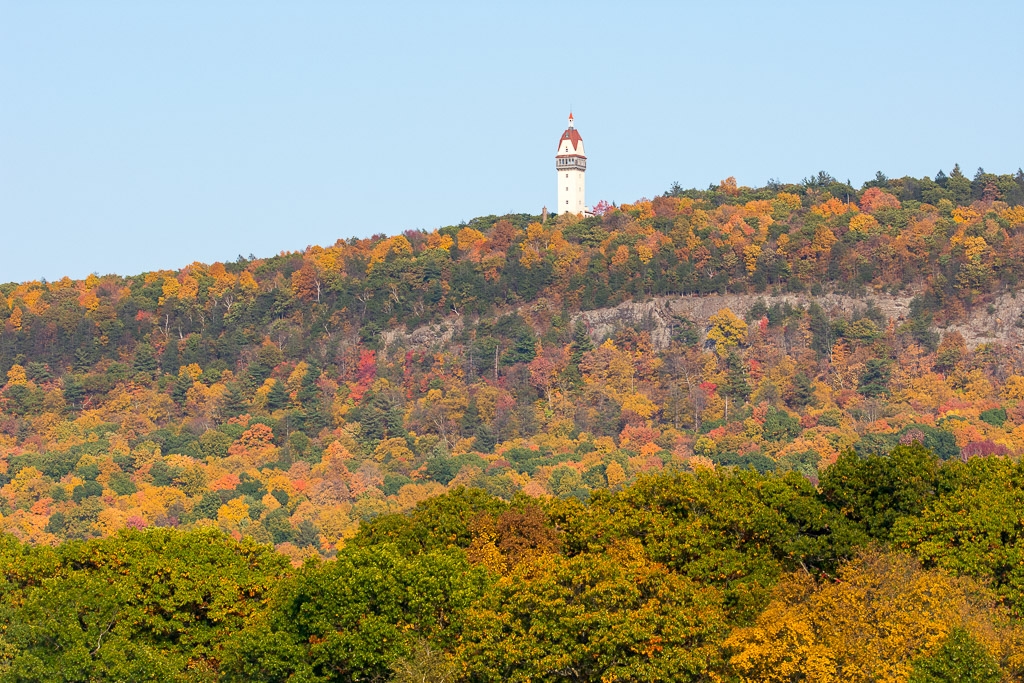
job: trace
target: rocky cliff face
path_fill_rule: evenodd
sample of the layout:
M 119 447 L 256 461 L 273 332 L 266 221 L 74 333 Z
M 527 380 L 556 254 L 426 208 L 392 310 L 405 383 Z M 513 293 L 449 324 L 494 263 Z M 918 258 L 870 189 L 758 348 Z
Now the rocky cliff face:
M 706 331 L 709 317 L 723 308 L 728 308 L 743 318 L 759 299 L 769 306 L 778 303 L 788 303 L 792 306 L 805 308 L 815 301 L 827 311 L 847 314 L 872 304 L 897 326 L 909 319 L 911 296 L 876 295 L 860 298 L 833 294 L 820 296 L 793 294 L 778 295 L 728 294 L 701 296 L 661 297 L 644 302 L 625 302 L 615 307 L 581 312 L 576 317 L 584 322 L 596 343 L 614 333 L 617 327 L 626 325 L 648 330 L 656 349 L 668 347 L 675 316 L 687 318 Z M 1018 326 L 1018 321 L 1024 321 L 1024 298 L 1008 293 L 997 298 L 992 304 L 975 307 L 964 319 L 948 326 L 934 329 L 941 334 L 957 331 L 961 333 L 970 347 L 989 342 L 998 342 L 1016 345 L 1024 344 L 1024 328 Z
M 860 298 L 834 294 L 816 296 L 801 294 L 768 295 L 754 294 L 727 294 L 722 295 L 658 297 L 644 302 L 627 301 L 617 306 L 580 312 L 572 320 L 582 320 L 594 342 L 599 343 L 613 335 L 618 328 L 628 326 L 649 331 L 655 349 L 665 349 L 669 344 L 673 328 L 680 317 L 691 320 L 703 331 L 707 330 L 709 317 L 725 307 L 743 318 L 759 299 L 769 307 L 776 303 L 805 308 L 815 302 L 832 313 L 847 315 L 872 304 L 897 327 L 909 318 L 911 297 L 877 294 Z M 1017 346 L 1024 345 L 1024 310 L 1024 296 L 1007 293 L 1000 296 L 990 304 L 976 306 L 961 320 L 947 326 L 934 328 L 938 333 L 960 332 L 971 349 L 983 343 L 999 342 Z M 381 335 L 385 348 L 397 345 L 425 348 L 435 347 L 449 342 L 463 326 L 462 317 L 453 315 L 444 322 L 418 328 L 408 333 L 392 329 Z

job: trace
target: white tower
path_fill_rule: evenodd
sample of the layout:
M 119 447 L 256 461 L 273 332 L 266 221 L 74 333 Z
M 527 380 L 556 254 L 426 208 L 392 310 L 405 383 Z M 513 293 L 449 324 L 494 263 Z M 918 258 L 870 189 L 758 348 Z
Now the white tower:
M 586 160 L 582 138 L 574 126 L 573 116 L 571 112 L 568 119 L 568 127 L 562 135 L 558 145 L 556 156 L 557 186 L 557 214 L 586 214 L 585 193 L 585 180 Z

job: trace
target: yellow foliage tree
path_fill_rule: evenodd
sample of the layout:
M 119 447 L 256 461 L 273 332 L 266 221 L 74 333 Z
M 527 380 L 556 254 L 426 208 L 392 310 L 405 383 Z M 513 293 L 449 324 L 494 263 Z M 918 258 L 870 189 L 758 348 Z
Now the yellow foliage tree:
M 91 312 L 95 312 L 99 307 L 101 302 L 94 290 L 90 289 L 80 295 L 79 300 L 80 305 L 88 311 Z
M 447 252 L 454 244 L 454 240 L 450 235 L 438 233 L 437 231 L 432 231 L 427 238 L 427 249 L 439 249 Z
M 794 574 L 780 586 L 776 597 L 752 627 L 736 629 L 724 644 L 735 652 L 731 663 L 743 682 L 782 683 L 797 680 L 818 683 L 904 682 L 908 679 L 915 659 L 932 654 L 955 627 L 964 628 L 998 658 L 1008 655 L 1023 642 L 987 591 L 969 579 L 952 577 L 939 571 L 926 571 L 910 556 L 869 550 L 842 567 L 837 578 L 817 584 L 804 573 Z
M 972 208 L 963 206 L 955 208 L 952 212 L 952 217 L 957 224 L 964 224 L 976 222 L 981 217 L 980 213 Z
M 388 463 L 395 461 L 400 462 L 412 462 L 415 456 L 407 447 L 405 439 L 401 438 L 390 438 L 380 442 L 374 450 L 373 457 L 376 461 Z
M 627 263 L 629 258 L 629 248 L 625 245 L 619 245 L 612 258 L 611 263 L 614 267 L 621 267 Z
M 748 327 L 746 323 L 738 317 L 728 308 L 723 308 L 708 318 L 712 326 L 707 336 L 714 341 L 719 354 L 723 355 L 732 347 L 740 345 L 746 337 Z
M 871 234 L 875 232 L 879 226 L 877 219 L 871 214 L 862 213 L 856 215 L 851 218 L 849 225 L 849 230 L 856 232 Z
M 459 250 L 468 250 L 481 243 L 486 241 L 485 235 L 481 232 L 472 228 L 464 227 L 456 235 L 457 242 Z
M 233 530 L 238 528 L 242 521 L 249 519 L 249 507 L 240 496 L 231 500 L 227 503 L 221 506 L 218 511 L 218 522 L 225 530 Z
M 187 377 L 194 382 L 197 381 L 202 374 L 202 369 L 196 362 L 179 367 L 179 377 Z
M 647 243 L 640 243 L 637 247 L 639 257 L 642 263 L 646 264 L 650 262 L 653 257 L 654 253 L 653 249 Z
M 1024 399 L 1024 376 L 1016 375 L 1012 375 L 1007 378 L 1001 391 L 1000 396 L 1003 400 L 1010 401 L 1019 401 Z
M 772 208 L 772 217 L 777 220 L 784 219 L 797 210 L 801 208 L 802 202 L 800 196 L 792 193 L 779 192 L 771 202 Z
M 858 212 L 859 210 L 857 206 L 853 204 L 849 204 L 833 197 L 818 205 L 813 207 L 812 212 L 826 217 L 839 216 L 851 211 Z
M 239 277 L 238 280 L 239 285 L 245 294 L 252 295 L 259 291 L 259 286 L 252 274 L 248 271 L 244 271 Z
M 189 301 L 193 301 L 197 298 L 199 291 L 199 283 L 197 279 L 190 275 L 185 275 L 182 279 L 178 294 L 178 299 Z
M 398 235 L 387 239 L 382 240 L 373 248 L 370 258 L 370 270 L 377 264 L 384 261 L 388 255 L 392 254 L 413 255 L 413 250 L 412 245 L 404 235 Z
M 162 289 L 163 299 L 174 297 L 176 297 L 181 287 L 179 281 L 173 277 L 166 277 L 163 282 Z
M 7 373 L 7 386 L 27 386 L 28 382 L 25 368 L 19 364 L 13 364 Z
M 1001 213 L 1001 217 L 1009 222 L 1013 227 L 1024 225 L 1024 206 L 1016 206 L 1012 207 L 1009 207 Z
M 607 465 L 605 473 L 609 488 L 615 488 L 625 483 L 626 479 L 626 473 L 621 464 L 616 461 L 613 461 Z
M 743 250 L 745 265 L 746 269 L 749 274 L 753 274 L 757 268 L 757 262 L 762 253 L 762 246 L 755 244 L 751 244 L 746 246 Z

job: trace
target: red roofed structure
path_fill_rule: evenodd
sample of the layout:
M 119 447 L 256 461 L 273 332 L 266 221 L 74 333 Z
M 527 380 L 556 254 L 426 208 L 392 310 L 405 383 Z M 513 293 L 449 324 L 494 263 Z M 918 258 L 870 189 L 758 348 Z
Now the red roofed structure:
M 583 155 L 582 138 L 579 132 L 574 128 L 574 118 L 572 113 L 570 112 L 568 120 L 568 127 L 562 135 L 558 145 L 557 153 L 560 157 L 569 154 L 574 154 Z M 568 147 L 563 143 L 568 143 Z
M 571 146 L 571 152 L 574 153 L 579 149 L 582 154 L 581 142 L 582 144 L 582 138 L 579 132 L 573 127 L 570 128 L 566 129 L 559 142 L 559 146 L 558 150 L 559 154 L 565 154 L 564 145 L 562 144 L 568 142 Z

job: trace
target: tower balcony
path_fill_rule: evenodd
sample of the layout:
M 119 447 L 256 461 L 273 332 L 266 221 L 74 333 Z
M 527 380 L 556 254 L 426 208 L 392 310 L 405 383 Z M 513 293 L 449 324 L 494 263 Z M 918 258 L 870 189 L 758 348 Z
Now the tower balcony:
M 562 171 L 575 170 L 586 171 L 586 157 L 578 156 L 558 156 L 556 159 L 556 170 Z

